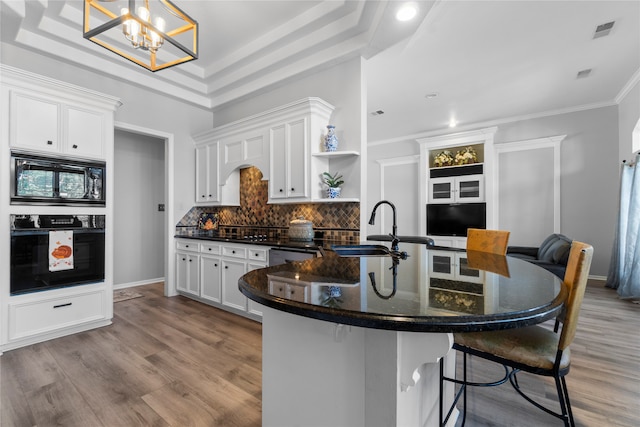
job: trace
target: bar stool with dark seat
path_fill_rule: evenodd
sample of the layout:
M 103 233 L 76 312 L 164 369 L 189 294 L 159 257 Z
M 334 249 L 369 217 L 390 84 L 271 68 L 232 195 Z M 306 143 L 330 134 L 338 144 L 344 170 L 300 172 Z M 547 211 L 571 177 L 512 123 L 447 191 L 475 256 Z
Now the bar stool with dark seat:
M 463 380 L 445 377 L 442 360 L 440 367 L 440 389 L 442 394 L 444 380 L 461 385 L 447 414 L 444 418 L 442 397 L 440 403 L 440 424 L 445 426 L 462 392 L 464 408 L 462 426 L 466 420 L 466 386 L 495 386 L 509 381 L 517 392 L 532 404 L 546 412 L 564 421 L 565 426 L 575 426 L 565 377 L 570 371 L 570 356 L 569 347 L 575 336 L 578 317 L 586 286 L 593 253 L 593 247 L 581 242 L 573 241 L 563 282 L 569 292 L 564 308 L 564 317 L 560 334 L 538 325 L 507 330 L 454 334 L 454 349 L 463 353 Z M 516 375 L 521 371 L 554 378 L 561 412 L 552 410 L 535 401 L 521 390 Z M 502 364 L 505 369 L 505 377 L 500 380 L 489 383 L 476 383 L 467 381 L 467 355 L 471 355 Z

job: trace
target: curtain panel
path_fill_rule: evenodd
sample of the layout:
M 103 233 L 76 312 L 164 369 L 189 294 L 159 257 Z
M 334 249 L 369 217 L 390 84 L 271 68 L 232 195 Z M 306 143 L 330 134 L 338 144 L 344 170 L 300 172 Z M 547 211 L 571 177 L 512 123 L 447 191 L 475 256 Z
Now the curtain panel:
M 623 164 L 621 172 L 620 199 L 620 206 L 614 243 L 606 286 L 617 290 L 619 297 L 625 299 L 640 299 L 640 184 L 640 153 L 631 164 Z

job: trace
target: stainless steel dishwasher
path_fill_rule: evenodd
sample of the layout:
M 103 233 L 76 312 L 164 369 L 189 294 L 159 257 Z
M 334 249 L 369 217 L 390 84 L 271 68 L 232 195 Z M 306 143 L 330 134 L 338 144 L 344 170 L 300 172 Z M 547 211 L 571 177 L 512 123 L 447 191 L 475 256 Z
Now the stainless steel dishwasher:
M 301 261 L 316 257 L 317 255 L 317 251 L 313 250 L 281 248 L 274 248 L 269 250 L 269 266 L 280 265 L 288 262 L 297 261 Z

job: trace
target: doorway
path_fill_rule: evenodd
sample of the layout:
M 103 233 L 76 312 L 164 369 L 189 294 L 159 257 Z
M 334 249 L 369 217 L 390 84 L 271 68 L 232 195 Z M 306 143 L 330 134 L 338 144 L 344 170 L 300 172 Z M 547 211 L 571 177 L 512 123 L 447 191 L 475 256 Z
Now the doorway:
M 165 262 L 167 253 L 166 182 L 167 161 L 165 153 L 167 141 L 163 138 L 117 127 L 115 133 L 113 178 L 114 228 L 114 289 L 118 289 L 163 281 L 166 277 Z

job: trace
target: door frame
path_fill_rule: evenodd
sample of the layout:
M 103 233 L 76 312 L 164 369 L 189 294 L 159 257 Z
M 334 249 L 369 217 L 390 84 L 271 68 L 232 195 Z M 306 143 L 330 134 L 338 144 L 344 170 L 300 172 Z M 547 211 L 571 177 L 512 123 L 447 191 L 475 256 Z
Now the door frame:
M 132 133 L 156 138 L 164 141 L 165 182 L 164 185 L 165 207 L 165 220 L 164 225 L 165 231 L 164 276 L 164 296 L 173 296 L 177 295 L 175 280 L 175 249 L 173 243 L 173 236 L 175 232 L 174 207 L 174 149 L 175 139 L 173 134 L 122 122 L 115 121 L 115 129 Z

